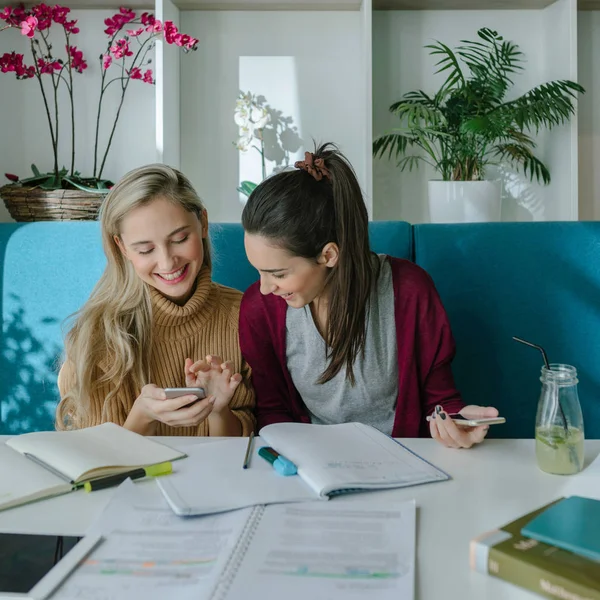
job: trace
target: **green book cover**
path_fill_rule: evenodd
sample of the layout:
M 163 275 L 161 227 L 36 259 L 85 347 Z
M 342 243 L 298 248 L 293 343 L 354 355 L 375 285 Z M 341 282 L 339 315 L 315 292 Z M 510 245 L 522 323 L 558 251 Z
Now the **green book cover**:
M 484 534 L 471 541 L 470 554 L 471 569 L 497 577 L 518 586 L 535 592 L 547 598 L 565 600 L 600 600 L 600 563 L 538 541 L 524 537 L 520 532 L 529 522 L 562 498 L 497 529 Z

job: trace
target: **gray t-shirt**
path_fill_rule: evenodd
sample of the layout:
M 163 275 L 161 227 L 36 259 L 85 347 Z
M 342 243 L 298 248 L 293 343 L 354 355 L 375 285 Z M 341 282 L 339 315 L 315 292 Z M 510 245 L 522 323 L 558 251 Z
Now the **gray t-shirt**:
M 346 370 L 344 366 L 332 380 L 322 384 L 316 383 L 326 367 L 326 345 L 314 322 L 309 306 L 298 309 L 288 307 L 286 315 L 286 350 L 287 366 L 294 384 L 308 409 L 312 423 L 331 424 L 357 421 L 371 425 L 388 435 L 392 433 L 398 390 L 397 344 L 394 309 L 394 297 L 391 267 L 384 254 L 373 258 L 379 260 L 381 267 L 375 293 L 371 295 L 367 319 L 366 340 L 364 358 L 359 354 L 354 364 L 355 386 L 346 380 Z

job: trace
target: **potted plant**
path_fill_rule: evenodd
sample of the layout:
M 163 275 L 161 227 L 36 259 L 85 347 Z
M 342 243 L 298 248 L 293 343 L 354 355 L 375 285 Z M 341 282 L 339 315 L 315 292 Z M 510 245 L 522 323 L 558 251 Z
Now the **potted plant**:
M 0 193 L 12 217 L 18 221 L 95 219 L 101 202 L 113 183 L 102 177 L 127 91 L 133 81 L 154 85 L 154 75 L 151 67 L 151 53 L 157 38 L 163 39 L 166 44 L 175 45 L 185 52 L 196 50 L 198 40 L 186 34 L 182 34 L 171 21 L 160 22 L 150 13 L 144 12 L 139 16 L 131 10 L 122 6 L 117 13 L 104 21 L 107 44 L 97 60 L 100 74 L 98 103 L 93 151 L 94 164 L 93 173 L 84 176 L 76 168 L 75 146 L 76 132 L 76 107 L 74 91 L 77 79 L 88 67 L 85 57 L 75 44 L 74 38 L 79 32 L 76 19 L 69 20 L 70 9 L 60 5 L 51 6 L 41 3 L 28 8 L 7 6 L 0 13 L 0 31 L 15 30 L 21 34 L 21 40 L 28 43 L 32 62 L 26 65 L 24 55 L 13 51 L 0 56 L 0 69 L 2 73 L 14 74 L 18 80 L 36 78 L 42 96 L 51 140 L 53 160 L 52 171 L 43 173 L 32 164 L 33 176 L 23 179 L 16 175 L 5 174 L 13 183 L 0 188 Z M 103 112 L 103 102 L 108 86 L 119 88 L 120 97 L 117 109 L 107 126 Z M 70 160 L 67 167 L 59 164 L 59 151 L 63 144 L 70 146 Z M 59 89 L 62 85 L 67 89 L 68 106 L 59 107 Z M 100 131 L 108 131 L 108 139 L 104 146 L 100 142 Z
M 493 165 L 507 165 L 520 171 L 532 181 L 550 183 L 550 173 L 547 167 L 534 153 L 537 144 L 531 136 L 543 128 L 549 129 L 566 122 L 574 112 L 576 95 L 585 91 L 579 84 L 566 80 L 547 82 L 512 100 L 506 100 L 507 92 L 513 84 L 512 76 L 522 69 L 523 55 L 516 44 L 505 40 L 497 32 L 484 27 L 477 32 L 478 41 L 464 41 L 454 50 L 440 42 L 426 46 L 439 60 L 437 73 L 447 73 L 445 81 L 433 96 L 420 90 L 408 92 L 397 102 L 390 106 L 390 111 L 400 118 L 402 126 L 374 139 L 373 156 L 395 158 L 401 171 L 412 170 L 422 161 L 433 166 L 441 176 L 441 181 L 429 181 L 429 205 L 431 220 L 435 222 L 478 221 L 500 220 L 501 192 L 498 182 L 485 181 L 486 168 Z

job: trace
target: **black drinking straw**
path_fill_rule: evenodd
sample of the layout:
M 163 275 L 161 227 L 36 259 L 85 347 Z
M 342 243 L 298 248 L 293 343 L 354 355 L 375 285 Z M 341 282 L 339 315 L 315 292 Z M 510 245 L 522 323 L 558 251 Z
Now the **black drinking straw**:
M 545 367 L 550 371 L 550 367 L 546 352 L 541 346 L 520 338 L 513 336 L 513 340 L 528 346 L 536 349 L 540 351 L 542 355 Z M 568 427 L 566 417 L 562 408 L 560 401 L 557 396 L 557 402 L 563 424 L 564 429 L 566 434 L 568 435 Z

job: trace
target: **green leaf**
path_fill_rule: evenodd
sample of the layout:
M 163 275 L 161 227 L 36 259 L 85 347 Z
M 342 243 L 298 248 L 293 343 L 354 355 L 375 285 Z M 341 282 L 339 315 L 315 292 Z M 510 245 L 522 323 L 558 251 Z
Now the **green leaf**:
M 243 194 L 248 198 L 257 186 L 257 184 L 250 181 L 242 181 L 240 185 L 237 189 L 237 191 Z
M 94 187 L 87 185 L 85 185 L 78 181 L 74 178 L 67 176 L 62 178 L 71 185 L 76 188 L 83 191 L 100 194 L 105 194 L 108 188 L 100 189 L 98 187 Z
M 423 157 L 416 155 L 409 155 L 404 157 L 399 161 L 397 166 L 401 171 L 405 171 L 407 168 L 410 173 L 414 169 L 418 168 L 419 162 L 424 161 Z
M 499 144 L 494 148 L 494 154 L 499 157 L 522 169 L 524 173 L 532 181 L 535 179 L 538 183 L 542 182 L 546 185 L 550 183 L 551 179 L 549 171 L 543 162 L 534 156 L 530 148 L 521 144 L 515 143 Z
M 49 190 L 47 191 L 59 189 L 61 188 L 61 183 L 60 179 L 58 179 L 53 175 L 52 175 L 46 179 L 46 180 L 39 184 L 39 187 L 44 190 Z
M 32 172 L 33 172 L 35 176 L 39 177 L 40 175 L 40 173 L 38 169 L 35 164 L 32 164 L 31 166 Z
M 109 191 L 114 185 L 115 184 L 111 181 L 107 180 L 98 180 L 97 183 L 97 188 L 100 190 L 105 191 Z
M 408 136 L 400 133 L 389 133 L 375 139 L 373 143 L 373 154 L 375 158 L 379 157 L 383 158 L 386 153 L 388 154 L 388 159 L 394 158 L 398 159 L 400 155 L 404 153 L 408 144 Z
M 42 174 L 32 177 L 24 179 L 19 180 L 19 183 L 26 185 L 31 185 L 32 187 L 37 185 L 42 182 L 46 181 L 54 175 L 51 173 L 45 173 L 47 174 Z
M 456 56 L 454 52 L 446 45 L 438 41 L 436 44 L 431 45 L 427 45 L 424 47 L 431 49 L 430 55 L 441 55 L 442 57 L 435 66 L 439 67 L 436 73 L 440 73 L 449 70 L 448 76 L 441 89 L 454 87 L 460 83 L 462 87 L 465 83 L 465 79 Z

